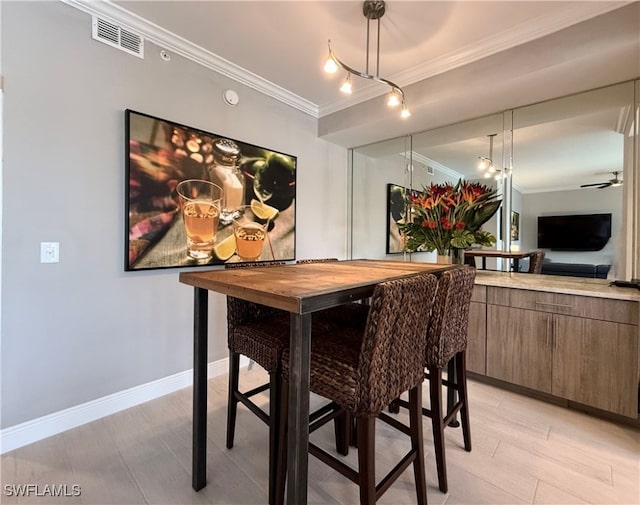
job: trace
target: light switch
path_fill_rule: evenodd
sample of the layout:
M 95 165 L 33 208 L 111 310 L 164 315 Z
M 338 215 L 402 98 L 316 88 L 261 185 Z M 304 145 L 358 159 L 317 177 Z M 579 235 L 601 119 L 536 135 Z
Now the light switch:
M 59 263 L 59 242 L 41 242 L 41 263 Z

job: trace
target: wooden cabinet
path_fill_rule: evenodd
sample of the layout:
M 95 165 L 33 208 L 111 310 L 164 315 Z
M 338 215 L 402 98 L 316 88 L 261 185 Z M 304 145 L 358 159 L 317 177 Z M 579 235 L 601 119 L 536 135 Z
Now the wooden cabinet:
M 552 349 L 549 338 L 550 319 L 552 315 L 539 313 L 534 311 L 493 305 L 487 305 L 487 375 L 510 383 L 519 385 L 551 394 L 552 374 Z
M 630 417 L 637 417 L 638 411 L 638 327 L 633 325 L 566 316 L 554 316 L 553 341 L 554 347 L 553 352 L 552 393 L 561 397 L 608 411 L 617 413 Z
M 487 351 L 486 374 L 491 377 L 618 414 L 636 418 L 638 414 L 638 304 L 634 302 L 573 295 L 564 295 L 515 289 L 488 287 L 487 292 Z
M 472 299 L 470 306 L 468 336 L 468 343 L 466 355 L 466 367 L 468 371 L 474 372 L 482 375 L 486 374 L 486 287 L 476 285 L 473 290 Z

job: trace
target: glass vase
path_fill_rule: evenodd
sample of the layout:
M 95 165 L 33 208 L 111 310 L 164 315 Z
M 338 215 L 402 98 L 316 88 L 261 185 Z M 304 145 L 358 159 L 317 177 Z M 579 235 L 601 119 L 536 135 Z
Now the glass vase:
M 449 264 L 464 265 L 464 249 L 454 248 L 441 252 L 437 252 L 437 264 Z
M 464 249 L 458 248 L 453 248 L 450 250 L 451 262 L 452 264 L 463 265 L 464 263 Z

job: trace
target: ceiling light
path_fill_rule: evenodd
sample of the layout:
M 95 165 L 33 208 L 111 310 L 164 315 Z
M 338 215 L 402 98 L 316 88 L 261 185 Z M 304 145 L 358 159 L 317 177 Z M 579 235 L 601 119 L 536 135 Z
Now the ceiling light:
M 493 164 L 493 144 L 494 138 L 497 134 L 488 135 L 490 143 L 489 150 L 489 156 L 487 157 L 480 156 L 479 159 L 480 160 L 478 166 L 479 169 L 484 171 L 485 170 L 491 173 L 495 172 L 495 168 Z
M 484 157 L 479 157 L 479 162 L 478 167 L 480 170 L 484 170 L 488 169 L 491 165 L 492 164 L 491 159 Z
M 480 156 L 478 166 L 479 169 L 484 172 L 484 177 L 489 178 L 493 176 L 496 181 L 500 181 L 507 178 L 511 173 L 511 168 L 500 169 L 496 168 L 493 162 L 493 142 L 494 138 L 497 134 L 488 135 L 490 142 L 489 153 L 489 157 Z
M 352 92 L 352 85 L 349 72 L 347 74 L 340 89 L 341 92 L 345 94 L 351 94 Z
M 391 88 L 391 92 L 388 98 L 387 104 L 392 107 L 402 104 L 401 117 L 406 118 L 411 115 L 405 103 L 405 95 L 403 90 L 396 84 L 384 78 L 380 77 L 379 72 L 380 48 L 380 18 L 385 14 L 385 2 L 381 0 L 367 0 L 363 2 L 363 13 L 367 20 L 366 59 L 366 67 L 364 72 L 353 69 L 338 59 L 331 49 L 330 40 L 328 42 L 328 48 L 329 52 L 327 60 L 324 66 L 325 73 L 335 73 L 339 67 L 347 71 L 348 74 L 352 74 L 362 78 L 376 81 L 380 83 L 385 84 Z M 377 20 L 376 63 L 376 70 L 375 75 L 369 73 L 369 42 L 370 20 Z M 350 93 L 351 86 L 349 80 L 349 91 L 344 90 L 347 82 L 345 79 L 340 89 L 345 93 Z
M 388 96 L 387 105 L 390 107 L 395 107 L 401 104 L 400 103 L 399 95 L 394 88 Z
M 330 54 L 325 63 L 324 68 L 325 72 L 328 73 L 332 74 L 337 72 L 338 68 L 338 66 Z

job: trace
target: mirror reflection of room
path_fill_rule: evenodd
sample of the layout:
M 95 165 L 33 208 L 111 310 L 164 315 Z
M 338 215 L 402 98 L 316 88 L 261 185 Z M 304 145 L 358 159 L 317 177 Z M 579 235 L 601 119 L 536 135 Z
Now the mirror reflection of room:
M 433 183 L 455 182 L 460 178 L 497 187 L 503 198 L 502 210 L 483 227 L 498 237 L 494 249 L 509 251 L 545 251 L 542 273 L 552 275 L 568 275 L 580 277 L 623 278 L 631 268 L 631 226 L 633 209 L 630 186 L 623 181 L 632 177 L 634 81 L 619 84 L 555 99 L 355 149 L 352 158 L 352 257 L 400 258 L 410 256 L 413 261 L 435 261 L 435 253 L 423 252 L 410 254 L 402 251 L 402 238 L 397 234 L 393 212 L 386 216 L 390 202 L 389 183 L 397 189 L 420 190 Z M 575 235 L 560 242 L 549 242 L 549 233 L 562 222 L 567 220 Z M 511 266 L 498 258 L 487 258 L 487 269 L 508 270 Z M 481 170 L 478 165 L 491 156 L 494 171 Z M 528 271 L 528 259 L 520 262 L 520 271 Z

